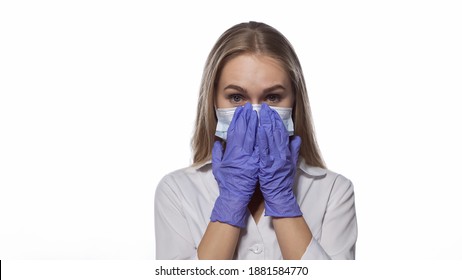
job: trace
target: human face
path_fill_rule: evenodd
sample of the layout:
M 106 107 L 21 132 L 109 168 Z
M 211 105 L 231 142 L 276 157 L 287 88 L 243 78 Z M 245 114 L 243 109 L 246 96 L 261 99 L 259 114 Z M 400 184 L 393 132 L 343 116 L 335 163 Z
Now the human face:
M 270 106 L 292 108 L 294 101 L 294 95 L 292 89 L 290 80 L 287 73 L 278 61 L 268 56 L 251 54 L 242 54 L 230 60 L 225 64 L 218 81 L 216 104 L 216 108 L 229 108 L 241 106 L 248 102 L 255 104 L 260 104 L 264 102 Z

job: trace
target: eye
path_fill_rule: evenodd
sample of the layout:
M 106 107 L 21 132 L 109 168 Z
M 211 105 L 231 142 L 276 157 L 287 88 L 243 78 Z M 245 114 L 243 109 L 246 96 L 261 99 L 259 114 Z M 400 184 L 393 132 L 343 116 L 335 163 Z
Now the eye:
M 276 103 L 280 101 L 281 100 L 281 96 L 277 94 L 270 94 L 266 96 L 266 100 L 270 103 Z
M 229 99 L 231 103 L 235 103 L 236 104 L 240 103 L 244 101 L 244 96 L 243 96 L 240 94 L 230 94 L 229 96 L 228 94 L 228 99 Z

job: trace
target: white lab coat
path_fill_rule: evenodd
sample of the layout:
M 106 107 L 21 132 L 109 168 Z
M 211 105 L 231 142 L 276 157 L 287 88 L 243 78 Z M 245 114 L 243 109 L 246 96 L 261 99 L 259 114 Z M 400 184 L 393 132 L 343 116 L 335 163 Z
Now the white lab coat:
M 219 189 L 216 181 L 212 173 L 211 163 L 207 162 L 201 166 L 189 167 L 175 171 L 167 175 L 160 181 L 155 194 L 155 216 L 156 258 L 161 260 L 170 259 L 197 259 L 197 248 L 208 225 L 215 201 L 219 194 Z M 313 235 L 312 241 L 307 247 L 302 259 L 354 259 L 357 236 L 357 225 L 354 200 L 354 194 L 352 182 L 341 175 L 326 169 L 309 166 L 301 159 L 294 182 L 294 192 L 304 217 Z M 252 260 L 271 259 L 275 260 L 283 259 L 272 223 L 272 217 L 262 215 L 257 225 L 248 209 L 249 215 L 246 228 L 241 230 L 240 237 L 235 252 L 234 259 L 245 259 Z

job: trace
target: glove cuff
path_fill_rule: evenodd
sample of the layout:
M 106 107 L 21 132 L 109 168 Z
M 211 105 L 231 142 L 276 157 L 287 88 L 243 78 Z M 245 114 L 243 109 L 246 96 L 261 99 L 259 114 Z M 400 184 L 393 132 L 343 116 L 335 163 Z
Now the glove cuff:
M 281 218 L 296 217 L 304 215 L 301 211 L 299 206 L 294 196 L 291 196 L 287 201 L 281 202 L 283 201 L 278 201 L 278 203 L 275 203 L 269 202 L 265 200 L 265 216 L 268 216 Z
M 248 207 L 248 202 L 241 200 L 236 200 L 224 199 L 223 197 L 219 196 L 215 202 L 215 204 L 211 214 L 210 220 L 213 222 L 219 221 L 220 222 L 229 224 L 237 227 L 244 228 L 246 227 L 248 216 L 247 205 Z

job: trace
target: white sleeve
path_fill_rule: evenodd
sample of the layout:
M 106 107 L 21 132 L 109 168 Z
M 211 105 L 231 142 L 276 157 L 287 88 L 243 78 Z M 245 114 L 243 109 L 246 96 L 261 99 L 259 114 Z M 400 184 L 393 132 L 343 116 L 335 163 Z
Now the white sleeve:
M 197 249 L 193 241 L 191 233 L 178 194 L 172 186 L 172 184 L 167 175 L 160 182 L 156 190 L 154 202 L 155 226 L 156 250 L 156 259 L 161 260 L 169 260 L 176 259 L 180 260 L 197 259 Z
M 357 238 L 357 224 L 354 197 L 353 185 L 351 181 L 340 175 L 338 175 L 332 188 L 325 214 L 322 227 L 322 234 L 318 241 L 313 237 L 304 254 L 301 259 L 340 259 L 344 260 L 355 259 L 355 246 Z

